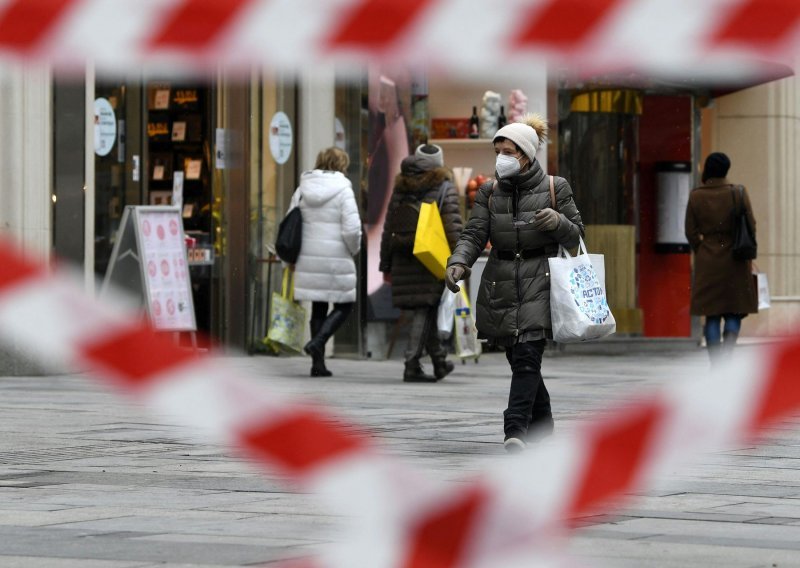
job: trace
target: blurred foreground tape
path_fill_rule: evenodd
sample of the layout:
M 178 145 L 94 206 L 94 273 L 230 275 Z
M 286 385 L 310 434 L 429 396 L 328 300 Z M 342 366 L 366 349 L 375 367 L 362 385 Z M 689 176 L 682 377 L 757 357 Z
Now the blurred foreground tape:
M 305 490 L 316 491 L 353 521 L 341 541 L 322 550 L 319 558 L 291 565 L 324 568 L 505 568 L 565 565 L 558 545 L 570 520 L 619 506 L 622 497 L 673 471 L 701 452 L 726 449 L 753 438 L 766 427 L 800 409 L 800 338 L 749 350 L 718 373 L 705 377 L 672 378 L 660 392 L 599 419 L 585 421 L 573 437 L 557 437 L 513 459 L 493 460 L 491 468 L 466 483 L 445 483 L 427 478 L 377 450 L 369 438 L 326 411 L 270 392 L 255 380 L 238 375 L 222 361 L 190 354 L 174 345 L 169 336 L 154 333 L 134 314 L 119 313 L 84 296 L 78 283 L 29 262 L 7 242 L 0 240 L 0 340 L 16 344 L 43 363 L 60 368 L 90 368 L 98 378 L 119 388 L 209 440 L 237 447 L 257 463 L 281 474 Z
M 360 65 L 367 61 L 383 60 L 398 64 L 431 66 L 441 72 L 472 77 L 518 69 L 520 64 L 539 65 L 543 62 L 578 66 L 582 71 L 601 72 L 651 69 L 668 73 L 714 75 L 757 73 L 765 62 L 789 65 L 800 40 L 800 4 L 795 0 L 523 0 L 501 3 L 466 0 L 27 0 L 1 0 L 0 5 L 0 59 L 37 59 L 74 71 L 85 61 L 94 61 L 101 70 L 125 70 L 144 63 L 202 70 L 221 63 L 236 68 L 256 64 L 295 70 L 334 63 Z

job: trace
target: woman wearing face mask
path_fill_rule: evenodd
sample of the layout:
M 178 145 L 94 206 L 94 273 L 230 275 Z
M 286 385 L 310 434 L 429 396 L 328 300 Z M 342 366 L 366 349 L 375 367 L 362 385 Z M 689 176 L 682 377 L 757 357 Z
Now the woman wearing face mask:
M 541 361 L 547 338 L 552 337 L 549 299 L 550 289 L 548 258 L 557 254 L 559 244 L 569 248 L 577 246 L 584 230 L 580 214 L 573 200 L 571 188 L 565 179 L 546 175 L 534 155 L 546 136 L 548 123 L 539 115 L 529 115 L 520 122 L 509 124 L 498 130 L 492 142 L 496 155 L 496 181 L 486 182 L 477 193 L 471 217 L 448 261 L 445 284 L 454 292 L 459 290 L 458 281 L 469 277 L 470 268 L 490 241 L 492 248 L 481 282 L 477 300 L 476 320 L 479 336 L 505 349 L 512 373 L 508 406 L 504 413 L 505 449 L 511 453 L 525 448 L 530 430 L 535 436 L 552 433 L 553 423 L 549 395 L 541 376 Z M 551 202 L 551 181 L 554 189 L 555 209 Z

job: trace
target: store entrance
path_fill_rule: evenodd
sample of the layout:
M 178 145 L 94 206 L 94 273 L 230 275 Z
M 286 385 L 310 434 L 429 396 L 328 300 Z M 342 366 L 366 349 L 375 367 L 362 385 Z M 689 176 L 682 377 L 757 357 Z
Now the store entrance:
M 687 248 L 666 247 L 659 240 L 661 224 L 667 225 L 668 220 L 683 219 L 686 203 L 665 194 L 671 188 L 658 185 L 659 174 L 667 164 L 681 164 L 690 174 L 693 157 L 693 100 L 690 94 L 659 94 L 627 89 L 605 88 L 587 91 L 562 90 L 559 94 L 559 141 L 558 172 L 572 183 L 575 199 L 586 225 L 587 245 L 590 251 L 605 254 L 607 295 L 616 319 L 618 334 L 651 337 L 690 337 L 691 321 L 689 312 L 690 262 Z
M 626 89 L 606 89 L 591 91 L 561 91 L 559 96 L 558 129 L 559 146 L 557 172 L 571 182 L 575 199 L 586 227 L 586 243 L 591 252 L 604 254 L 606 266 L 606 287 L 609 303 L 617 322 L 617 333 L 621 335 L 641 335 L 643 327 L 637 287 L 636 253 L 639 236 L 639 178 L 638 174 L 640 126 L 644 95 L 640 92 Z
M 98 278 L 102 278 L 106 272 L 124 209 L 128 205 L 174 205 L 180 207 L 186 233 L 197 246 L 188 254 L 198 332 L 208 337 L 219 337 L 214 298 L 215 283 L 218 278 L 213 268 L 221 245 L 215 238 L 215 218 L 219 205 L 214 199 L 212 190 L 211 131 L 213 120 L 213 90 L 209 85 L 155 80 L 144 81 L 136 79 L 121 81 L 97 80 L 95 85 L 94 118 L 94 269 Z

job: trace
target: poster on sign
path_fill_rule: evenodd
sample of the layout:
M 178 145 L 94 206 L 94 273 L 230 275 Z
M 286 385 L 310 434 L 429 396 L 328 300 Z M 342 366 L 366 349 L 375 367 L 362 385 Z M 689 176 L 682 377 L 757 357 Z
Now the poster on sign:
M 111 284 L 138 293 L 154 327 L 163 331 L 196 331 L 196 324 L 180 208 L 164 206 L 130 206 L 125 209 L 119 233 L 111 258 L 104 282 L 104 289 Z

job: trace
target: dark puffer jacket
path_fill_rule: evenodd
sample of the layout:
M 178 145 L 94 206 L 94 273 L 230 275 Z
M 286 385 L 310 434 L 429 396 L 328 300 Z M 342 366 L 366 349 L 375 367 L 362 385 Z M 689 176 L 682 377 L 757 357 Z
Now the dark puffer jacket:
M 393 213 L 408 196 L 414 196 L 421 202 L 439 202 L 440 190 L 444 192 L 441 210 L 442 219 L 448 242 L 452 251 L 463 229 L 457 192 L 452 182 L 452 174 L 446 169 L 442 168 L 426 171 L 420 169 L 416 158 L 412 156 L 404 160 L 401 167 L 401 173 L 397 176 L 391 200 L 388 208 L 381 243 L 379 271 L 391 274 L 393 306 L 400 308 L 413 308 L 438 305 L 444 288 L 443 281 L 439 280 L 409 252 L 392 251 L 392 237 L 390 229 Z
M 554 177 L 557 210 L 560 215 L 559 225 L 554 231 L 544 232 L 536 230 L 532 223 L 535 212 L 551 206 L 549 180 L 536 160 L 530 170 L 501 182 L 493 190 L 493 182 L 488 182 L 481 187 L 476 197 L 472 215 L 448 263 L 472 266 L 490 240 L 493 247 L 482 277 L 476 308 L 476 325 L 481 337 L 492 339 L 499 345 L 508 346 L 517 342 L 528 341 L 551 337 L 549 257 L 556 255 L 559 243 L 569 248 L 577 246 L 584 230 L 580 214 L 573 200 L 571 189 L 566 179 Z M 523 256 L 537 252 L 532 258 L 504 259 L 498 256 L 499 250 L 503 256 L 523 250 Z

